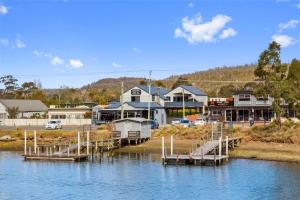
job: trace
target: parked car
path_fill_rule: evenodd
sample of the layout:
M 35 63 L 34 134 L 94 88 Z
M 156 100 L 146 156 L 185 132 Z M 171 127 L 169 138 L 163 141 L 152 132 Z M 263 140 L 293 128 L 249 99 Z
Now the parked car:
M 61 129 L 62 127 L 61 121 L 57 120 L 52 120 L 50 121 L 46 124 L 45 129 L 49 129 L 53 130 L 57 129 Z
M 171 123 L 173 125 L 180 124 L 181 119 L 177 118 L 178 119 L 173 119 Z
M 181 119 L 179 124 L 183 126 L 184 127 L 189 127 L 194 125 L 193 122 L 189 121 L 191 120 L 185 119 Z
M 151 129 L 158 129 L 159 127 L 159 123 L 155 120 L 151 120 Z
M 207 122 L 206 121 L 204 118 L 197 118 L 194 123 L 196 125 L 202 126 L 206 125 Z

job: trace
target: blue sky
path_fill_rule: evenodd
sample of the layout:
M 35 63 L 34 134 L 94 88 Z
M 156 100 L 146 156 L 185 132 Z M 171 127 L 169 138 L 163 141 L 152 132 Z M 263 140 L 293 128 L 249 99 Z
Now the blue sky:
M 294 58 L 300 58 L 300 0 L 226 0 L 222 1 L 218 0 L 164 0 L 98 1 L 94 0 L 86 1 L 72 0 L 14 1 L 0 0 L 0 75 L 9 74 L 15 75 L 20 81 L 40 80 L 44 88 L 53 88 L 63 86 L 79 87 L 105 77 L 133 76 L 146 77 L 149 69 L 153 70 L 153 77 L 157 79 L 167 77 L 171 75 L 204 70 L 220 66 L 255 63 L 260 52 L 265 49 L 270 41 L 275 40 L 282 44 L 282 60 L 287 62 Z

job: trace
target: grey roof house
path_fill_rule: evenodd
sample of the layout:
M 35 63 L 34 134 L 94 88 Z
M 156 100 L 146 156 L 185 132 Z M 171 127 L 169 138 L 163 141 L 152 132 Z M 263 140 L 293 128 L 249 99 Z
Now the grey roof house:
M 170 90 L 161 87 L 151 86 L 149 91 L 149 87 L 144 85 L 138 85 L 126 91 L 122 94 L 120 98 L 120 102 L 113 102 L 103 108 L 97 106 L 93 108 L 93 114 L 92 118 L 94 123 L 105 123 L 111 121 L 116 120 L 121 118 L 121 110 L 123 109 L 124 113 L 124 118 L 134 118 L 139 117 L 144 118 L 148 118 L 148 102 L 150 102 L 150 119 L 155 120 L 160 124 L 158 125 L 164 125 L 170 121 L 171 121 L 173 117 L 182 117 L 183 106 L 186 114 L 200 113 L 204 113 L 205 109 L 205 106 L 207 106 L 207 94 L 195 87 L 191 86 L 182 85 Z M 123 99 L 123 107 L 120 104 Z
M 10 118 L 8 110 L 9 109 L 17 108 L 17 112 L 16 118 L 33 118 L 37 117 L 38 118 L 47 113 L 48 109 L 48 107 L 43 103 L 39 100 L 34 100 L 14 99 L 0 99 L 0 119 Z

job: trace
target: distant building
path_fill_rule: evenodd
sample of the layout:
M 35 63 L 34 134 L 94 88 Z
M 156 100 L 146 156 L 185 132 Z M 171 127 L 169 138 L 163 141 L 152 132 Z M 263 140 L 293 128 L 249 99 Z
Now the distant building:
M 172 118 L 177 117 L 182 117 L 184 106 L 186 115 L 191 114 L 199 113 L 203 113 L 204 109 L 207 104 L 207 95 L 200 90 L 192 86 L 178 86 L 177 88 L 170 90 L 154 86 L 151 86 L 149 94 L 149 86 L 140 85 L 132 88 L 128 90 L 123 93 L 123 102 L 124 118 L 138 117 L 147 118 L 148 116 L 148 103 L 150 100 L 150 118 L 157 121 L 161 125 L 168 123 Z M 122 106 L 120 102 L 113 102 L 105 107 L 101 106 L 95 106 L 93 109 L 93 119 L 94 123 L 103 123 L 122 118 L 121 117 L 121 112 Z
M 43 103 L 39 100 L 32 100 L 14 99 L 0 99 L 0 119 L 3 119 L 10 118 L 8 110 L 9 109 L 17 108 L 17 114 L 16 118 L 41 118 L 45 116 L 48 110 L 48 107 Z
M 63 107 L 51 105 L 50 106 L 48 110 L 48 118 L 51 119 L 78 119 L 91 118 L 91 113 L 92 109 L 89 107 L 85 105 L 78 105 L 74 107 L 69 106 Z

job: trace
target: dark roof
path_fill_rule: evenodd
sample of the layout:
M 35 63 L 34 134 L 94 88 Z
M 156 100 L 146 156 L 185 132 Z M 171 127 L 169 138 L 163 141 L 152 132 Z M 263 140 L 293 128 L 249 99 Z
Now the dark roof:
M 150 89 L 151 95 L 161 96 L 160 97 L 161 99 L 165 99 L 166 97 L 163 95 L 165 94 L 169 91 L 168 90 L 164 88 L 155 86 L 151 86 Z M 149 91 L 149 87 L 145 85 L 139 85 L 135 86 L 148 93 Z M 128 90 L 126 91 L 128 91 L 134 88 L 134 87 Z
M 182 108 L 183 106 L 183 102 L 165 102 L 165 108 Z M 185 108 L 192 108 L 199 107 L 203 107 L 203 102 L 185 102 Z
M 19 110 L 19 112 L 46 112 L 48 109 L 48 107 L 39 100 L 31 100 L 13 99 L 0 99 L 0 103 L 2 103 L 6 108 L 10 108 L 17 107 Z
M 148 102 L 124 102 L 124 104 L 127 104 L 135 108 L 139 108 L 146 109 L 148 108 Z M 120 107 L 121 105 L 121 103 L 119 102 L 114 102 L 116 103 L 109 104 L 107 108 L 105 109 L 116 109 Z M 156 108 L 154 109 L 160 108 L 164 108 L 161 105 L 155 102 L 151 102 L 150 105 L 151 109 Z
M 148 122 L 152 121 L 144 118 L 137 117 L 135 118 L 127 118 L 115 120 L 113 121 L 116 123 L 124 121 L 130 121 L 142 123 L 143 122 Z
M 233 93 L 236 95 L 241 94 L 253 94 L 253 91 L 251 90 L 239 90 Z
M 145 109 L 148 108 L 148 102 L 126 102 L 127 104 L 135 108 L 141 108 Z M 159 104 L 155 102 L 151 102 L 150 105 L 151 109 L 156 108 L 162 108 L 164 107 Z
M 193 86 L 181 85 L 182 86 L 178 86 L 184 88 L 186 90 L 187 90 L 192 93 L 198 96 L 206 96 L 208 95 L 201 90 Z
M 121 105 L 121 103 L 119 102 L 112 102 L 114 103 L 110 103 L 107 107 L 107 108 L 104 109 L 116 109 L 120 107 Z

